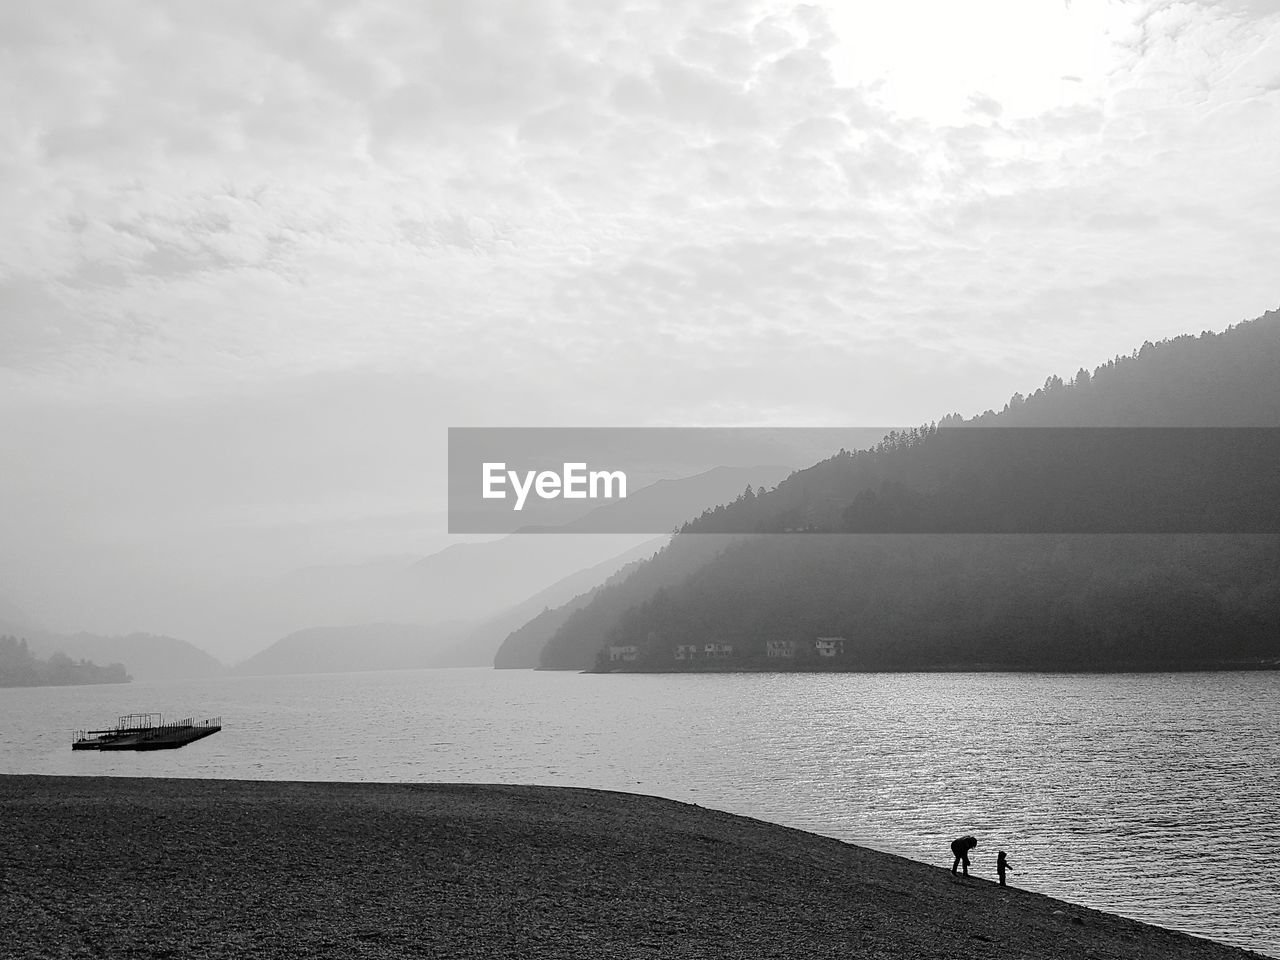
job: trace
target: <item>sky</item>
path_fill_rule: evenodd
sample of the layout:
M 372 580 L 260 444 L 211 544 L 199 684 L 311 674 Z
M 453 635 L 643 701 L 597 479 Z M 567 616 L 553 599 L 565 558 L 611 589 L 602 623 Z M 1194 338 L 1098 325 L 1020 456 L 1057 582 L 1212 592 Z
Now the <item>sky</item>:
M 812 426 L 913 423 L 1000 406 L 1012 394 L 1167 336 L 1227 327 L 1280 304 L 1274 266 L 1280 241 L 1280 9 L 1262 0 L 1009 0 L 789 3 L 574 0 L 167 2 L 20 0 L 0 8 L 0 594 L 62 629 L 165 630 L 174 596 L 301 567 L 431 551 L 445 544 L 444 453 L 448 426 Z

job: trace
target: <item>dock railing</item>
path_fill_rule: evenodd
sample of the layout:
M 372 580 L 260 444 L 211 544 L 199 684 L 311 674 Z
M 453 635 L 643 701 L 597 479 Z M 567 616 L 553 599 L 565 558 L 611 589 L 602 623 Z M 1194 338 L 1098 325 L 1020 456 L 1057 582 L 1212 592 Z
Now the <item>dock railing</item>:
M 97 738 L 108 739 L 118 737 L 141 735 L 149 740 L 177 730 L 192 728 L 204 729 L 211 728 L 222 729 L 222 716 L 207 718 L 197 722 L 191 717 L 165 723 L 161 714 L 155 713 L 121 715 L 114 727 L 101 730 L 82 729 L 75 731 L 75 741 L 84 741 Z
M 213 718 L 208 718 L 197 722 L 191 717 L 174 722 L 162 724 L 148 729 L 145 735 L 147 739 L 154 739 L 177 731 L 189 729 L 203 729 L 212 728 L 221 729 L 221 716 Z

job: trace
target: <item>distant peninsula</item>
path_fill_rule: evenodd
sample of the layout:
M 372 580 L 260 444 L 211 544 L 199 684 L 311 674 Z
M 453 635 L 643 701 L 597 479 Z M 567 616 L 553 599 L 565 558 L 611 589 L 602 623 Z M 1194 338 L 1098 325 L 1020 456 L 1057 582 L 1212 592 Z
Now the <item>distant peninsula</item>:
M 37 658 L 30 650 L 26 640 L 10 636 L 0 636 L 0 687 L 25 687 L 117 683 L 126 683 L 132 680 L 123 664 L 117 663 L 102 666 L 84 659 L 75 660 L 61 652 L 54 652 L 46 659 Z

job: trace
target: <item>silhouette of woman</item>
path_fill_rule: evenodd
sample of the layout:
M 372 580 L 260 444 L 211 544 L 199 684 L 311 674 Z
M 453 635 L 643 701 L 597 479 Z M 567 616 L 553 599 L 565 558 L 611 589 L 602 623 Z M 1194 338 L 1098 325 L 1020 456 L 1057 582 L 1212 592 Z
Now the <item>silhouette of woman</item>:
M 962 864 L 964 876 L 968 876 L 969 860 L 968 852 L 976 847 L 978 842 L 974 836 L 964 836 L 952 841 L 951 848 L 955 858 L 951 870 L 953 875 Z

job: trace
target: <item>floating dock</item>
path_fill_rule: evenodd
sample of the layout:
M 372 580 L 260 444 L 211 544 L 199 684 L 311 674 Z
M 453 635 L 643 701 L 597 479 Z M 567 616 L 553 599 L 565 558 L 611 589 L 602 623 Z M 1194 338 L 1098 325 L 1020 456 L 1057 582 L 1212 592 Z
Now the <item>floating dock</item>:
M 115 727 L 104 730 L 79 730 L 72 745 L 72 750 L 142 750 L 175 749 L 218 732 L 222 729 L 221 716 L 196 722 L 191 718 L 165 723 L 160 713 L 141 713 L 121 716 Z

